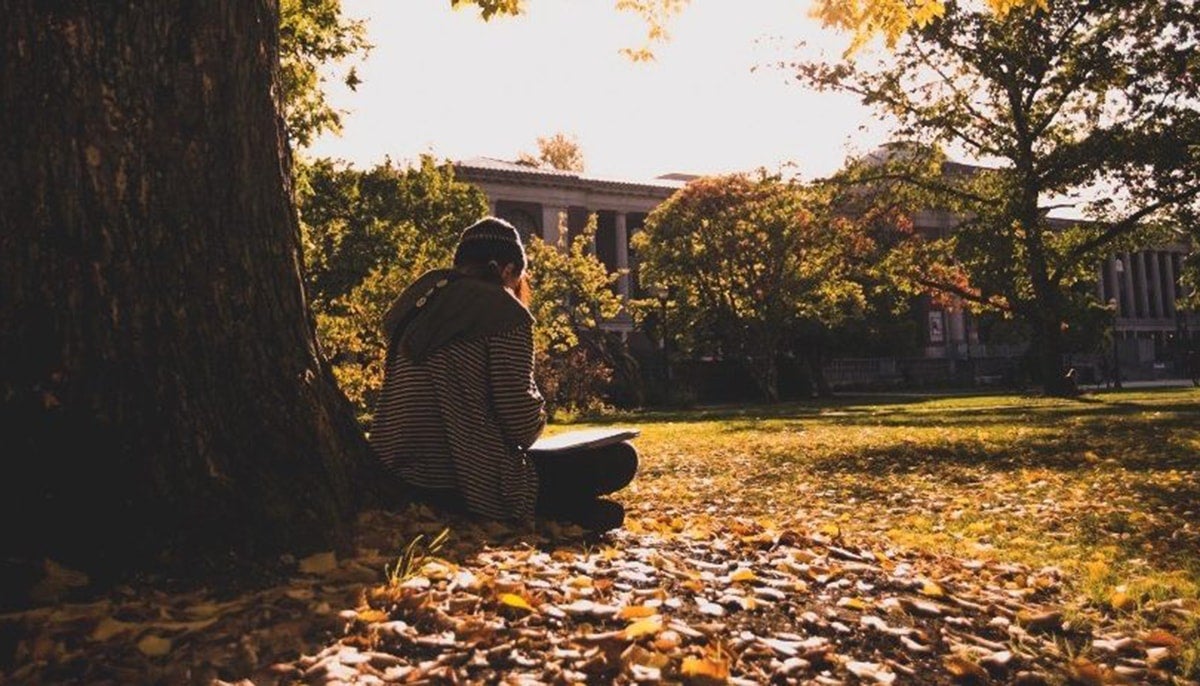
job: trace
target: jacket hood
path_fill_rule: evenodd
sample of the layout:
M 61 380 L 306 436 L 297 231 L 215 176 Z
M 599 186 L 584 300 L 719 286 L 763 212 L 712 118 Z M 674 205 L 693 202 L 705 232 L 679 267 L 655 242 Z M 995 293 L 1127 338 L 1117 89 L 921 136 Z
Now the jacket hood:
M 507 290 L 501 286 L 447 269 L 439 269 L 424 274 L 402 292 L 390 308 L 384 319 L 384 329 L 390 348 L 399 344 L 399 353 L 419 363 L 449 343 L 497 334 L 534 321 L 528 309 Z

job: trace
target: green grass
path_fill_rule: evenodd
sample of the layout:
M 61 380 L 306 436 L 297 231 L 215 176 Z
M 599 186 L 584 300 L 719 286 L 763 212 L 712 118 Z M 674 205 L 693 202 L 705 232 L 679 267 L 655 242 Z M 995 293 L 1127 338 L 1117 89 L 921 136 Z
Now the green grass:
M 1180 599 L 1194 612 L 1200 601 L 1200 390 L 1173 389 L 1092 395 L 1072 400 L 1015 396 L 899 397 L 845 397 L 832 402 L 622 414 L 602 422 L 640 425 L 641 471 L 624 498 L 631 512 L 629 528 L 694 527 L 719 517 L 742 516 L 790 525 L 826 529 L 871 545 L 898 545 L 969 558 L 994 558 L 1062 569 L 1069 580 L 1077 612 L 1121 615 L 1135 628 L 1148 628 L 1164 619 L 1140 610 L 1164 599 Z M 1200 673 L 1200 629 L 1195 616 L 1179 630 L 1188 644 L 1182 657 L 1185 673 Z

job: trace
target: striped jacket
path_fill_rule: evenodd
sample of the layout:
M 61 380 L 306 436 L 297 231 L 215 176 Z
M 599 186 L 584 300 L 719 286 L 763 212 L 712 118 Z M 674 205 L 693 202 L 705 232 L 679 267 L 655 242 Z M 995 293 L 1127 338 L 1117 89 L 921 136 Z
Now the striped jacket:
M 503 288 L 473 278 L 447 279 L 448 272 L 440 271 L 423 276 L 398 299 L 388 317 L 393 326 L 407 315 L 412 319 L 403 330 L 388 330 L 391 349 L 385 373 L 385 382 L 376 407 L 370 438 L 371 445 L 386 468 L 405 482 L 421 488 L 455 490 L 473 513 L 499 519 L 522 518 L 532 515 L 537 493 L 537 474 L 523 450 L 539 436 L 545 422 L 544 402 L 533 379 L 532 319 L 525 307 Z

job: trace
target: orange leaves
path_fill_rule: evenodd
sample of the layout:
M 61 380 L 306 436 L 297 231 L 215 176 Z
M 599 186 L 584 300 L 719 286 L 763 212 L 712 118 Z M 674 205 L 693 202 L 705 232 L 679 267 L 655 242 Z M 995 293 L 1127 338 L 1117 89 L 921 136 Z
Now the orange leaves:
M 943 661 L 944 667 L 956 680 L 977 683 L 986 683 L 990 681 L 990 677 L 984 668 L 964 655 L 956 654 L 945 657 Z
M 720 648 L 707 650 L 703 656 L 699 657 L 689 656 L 684 658 L 679 671 L 687 683 L 706 686 L 710 684 L 719 684 L 724 683 L 730 678 L 730 661 Z
M 633 619 L 641 619 L 650 617 L 657 614 L 657 609 L 641 605 L 623 607 L 617 614 L 617 618 L 626 620 Z

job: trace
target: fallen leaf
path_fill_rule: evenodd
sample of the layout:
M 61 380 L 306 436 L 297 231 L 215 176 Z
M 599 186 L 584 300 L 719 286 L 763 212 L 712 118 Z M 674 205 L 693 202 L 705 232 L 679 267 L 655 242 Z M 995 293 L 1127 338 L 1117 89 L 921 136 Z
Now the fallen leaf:
M 745 568 L 741 568 L 730 575 L 730 582 L 752 582 L 757 579 L 757 575 L 752 570 Z
M 501 604 L 507 607 L 533 613 L 536 610 L 522 597 L 513 593 L 502 593 L 497 597 Z
M 680 670 L 681 674 L 688 683 L 702 684 L 725 683 L 729 678 L 729 664 L 727 660 L 718 658 L 706 657 L 700 658 L 689 656 L 684 658 Z
M 949 655 L 944 658 L 943 663 L 947 671 L 957 680 L 965 682 L 985 683 L 990 680 L 988 673 L 982 666 L 962 655 Z
M 370 609 L 362 610 L 357 612 L 357 620 L 367 623 L 377 623 L 386 621 L 390 618 L 387 613 L 377 609 Z
M 1105 675 L 1101 668 L 1085 658 L 1079 657 L 1074 660 L 1071 664 L 1068 673 L 1068 678 L 1070 683 L 1076 686 L 1103 686 L 1106 680 Z
M 1151 631 L 1145 636 L 1144 641 L 1151 646 L 1164 647 L 1174 650 L 1182 649 L 1183 644 L 1183 640 L 1162 629 L 1156 629 Z
M 664 627 L 661 615 L 654 615 L 643 619 L 636 621 L 625 628 L 622 632 L 623 638 L 627 640 L 635 640 L 639 637 L 657 634 Z
M 896 674 L 876 663 L 853 661 L 848 661 L 845 665 L 846 669 L 861 679 L 873 679 L 876 683 L 885 684 L 890 684 L 894 682 L 896 678 Z
M 617 615 L 619 619 L 639 619 L 648 617 L 657 614 L 657 609 L 643 605 L 634 605 L 621 608 Z
M 106 617 L 97 624 L 90 636 L 91 640 L 96 641 L 105 641 L 116 635 L 132 629 L 139 626 L 138 624 L 124 622 L 110 617 Z
M 335 553 L 331 552 L 322 552 L 303 558 L 299 563 L 299 571 L 304 574 L 323 575 L 330 573 L 337 568 L 337 559 Z
M 1135 608 L 1137 602 L 1126 593 L 1122 591 L 1116 591 L 1110 596 L 1109 603 L 1114 610 L 1121 611 L 1129 611 Z
M 137 644 L 138 650 L 150 657 L 156 657 L 163 656 L 170 652 L 172 645 L 171 640 L 150 634 L 141 639 Z
M 926 580 L 923 585 L 921 591 L 922 594 L 927 596 L 936 598 L 945 597 L 946 594 L 943 588 L 938 584 L 932 581 Z

